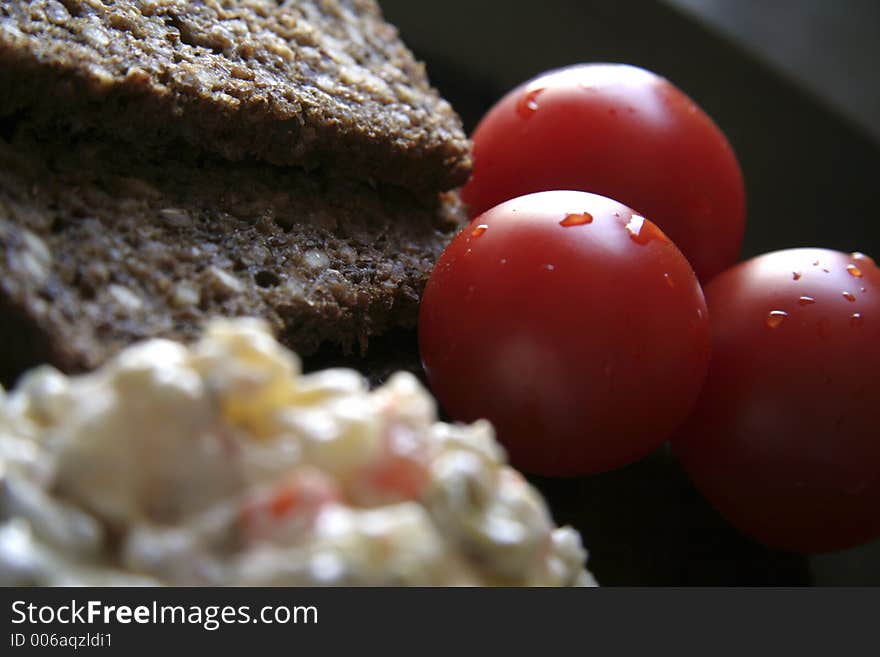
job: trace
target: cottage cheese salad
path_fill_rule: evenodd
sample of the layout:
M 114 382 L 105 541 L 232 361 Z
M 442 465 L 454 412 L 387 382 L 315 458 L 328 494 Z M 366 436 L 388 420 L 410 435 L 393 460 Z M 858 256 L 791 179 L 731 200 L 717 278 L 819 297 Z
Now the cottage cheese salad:
M 487 422 L 456 426 L 436 421 L 435 402 L 412 375 L 400 372 L 372 392 L 360 374 L 342 368 L 302 375 L 298 357 L 278 344 L 260 320 L 216 320 L 193 347 L 155 339 L 128 348 L 97 372 L 71 378 L 46 365 L 27 373 L 12 392 L 0 392 L 0 585 L 594 585 L 585 567 L 586 554 L 576 530 L 556 527 L 540 495 L 509 465 Z

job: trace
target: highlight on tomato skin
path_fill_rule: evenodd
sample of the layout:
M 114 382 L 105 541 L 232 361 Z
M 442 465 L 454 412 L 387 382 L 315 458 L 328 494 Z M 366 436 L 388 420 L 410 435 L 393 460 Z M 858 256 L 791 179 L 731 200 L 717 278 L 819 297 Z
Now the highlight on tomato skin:
M 698 489 L 735 527 L 773 548 L 806 553 L 832 551 L 853 547 L 880 536 L 880 314 L 880 271 L 872 259 L 860 253 L 847 254 L 825 249 L 792 249 L 763 255 L 741 264 L 716 277 L 705 289 L 711 319 L 713 352 L 707 380 L 693 415 L 672 442 L 673 450 Z
M 472 135 L 474 166 L 472 175 L 461 194 L 473 217 L 506 200 L 529 193 L 559 189 L 582 190 L 614 198 L 646 215 L 673 240 L 691 263 L 703 283 L 738 261 L 745 230 L 745 187 L 739 163 L 725 135 L 705 112 L 669 81 L 649 71 L 624 64 L 582 64 L 546 72 L 510 91 L 487 112 Z
M 658 448 L 690 412 L 702 384 L 710 357 L 708 316 L 701 288 L 688 262 L 672 242 L 653 223 L 612 199 L 577 191 L 549 191 L 509 200 L 475 218 L 452 242 L 439 259 L 424 292 L 419 319 L 419 347 L 428 379 L 443 408 L 457 421 L 491 420 L 515 467 L 536 474 L 567 476 L 592 474 L 631 463 Z

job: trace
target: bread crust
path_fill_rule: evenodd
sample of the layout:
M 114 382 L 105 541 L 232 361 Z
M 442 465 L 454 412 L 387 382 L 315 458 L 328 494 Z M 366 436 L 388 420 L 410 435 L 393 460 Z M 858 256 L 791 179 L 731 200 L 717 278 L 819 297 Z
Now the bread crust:
M 112 4 L 96 0 L 35 0 L 25 3 L 0 3 L 0 116 L 23 115 L 41 127 L 61 125 L 76 134 L 103 134 L 154 156 L 173 151 L 181 141 L 233 161 L 257 159 L 276 165 L 326 170 L 367 181 L 381 181 L 421 190 L 447 190 L 464 183 L 471 168 L 468 142 L 455 112 L 430 85 L 426 73 L 372 0 L 250 0 L 191 2 L 184 0 L 118 0 Z

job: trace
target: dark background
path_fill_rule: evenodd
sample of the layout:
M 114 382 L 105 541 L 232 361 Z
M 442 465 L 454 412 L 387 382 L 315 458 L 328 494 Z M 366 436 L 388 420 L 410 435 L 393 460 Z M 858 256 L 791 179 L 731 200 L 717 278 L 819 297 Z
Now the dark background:
M 683 9 L 747 48 L 768 65 L 802 86 L 819 100 L 855 122 L 880 142 L 880 86 L 877 82 L 877 62 L 880 49 L 878 34 L 880 27 L 880 4 L 874 0 L 668 0 L 669 4 Z
M 460 113 L 469 132 L 489 106 L 508 89 L 547 69 L 587 61 L 625 62 L 651 69 L 676 83 L 716 120 L 736 150 L 746 178 L 749 212 L 743 256 L 797 246 L 817 246 L 880 255 L 880 229 L 875 215 L 880 167 L 880 86 L 876 81 L 880 4 L 871 0 L 773 0 L 671 0 L 667 2 L 546 0 L 450 0 L 428 3 L 405 0 L 379 0 L 388 19 L 398 26 L 405 41 L 426 64 L 432 80 Z M 591 566 L 603 584 L 880 584 L 880 549 L 874 546 L 812 559 L 769 551 L 731 530 L 695 493 L 665 450 L 628 468 L 594 477 L 564 480 L 532 479 L 548 498 L 556 519 L 579 527 L 591 552 Z

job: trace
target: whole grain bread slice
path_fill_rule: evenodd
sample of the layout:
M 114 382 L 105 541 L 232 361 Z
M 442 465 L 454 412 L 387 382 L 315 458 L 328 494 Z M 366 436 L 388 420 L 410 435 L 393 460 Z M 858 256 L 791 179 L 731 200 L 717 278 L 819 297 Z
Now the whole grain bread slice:
M 396 325 L 414 325 L 421 291 L 434 262 L 463 216 L 454 193 L 416 195 L 392 186 L 379 187 L 254 163 L 232 167 L 217 158 L 182 151 L 174 160 L 151 161 L 132 157 L 122 146 L 108 142 L 74 142 L 63 148 L 18 130 L 0 141 L 0 335 L 3 339 L 0 379 L 9 384 L 23 369 L 46 361 L 68 372 L 92 369 L 131 341 L 153 335 L 186 340 L 196 335 L 204 321 L 213 315 L 266 317 L 284 342 L 305 355 L 326 343 L 344 351 L 363 349 L 370 337 Z
M 25 117 L 37 126 L 62 126 L 76 133 L 100 133 L 152 154 L 175 149 L 181 141 L 232 160 L 257 159 L 278 165 L 290 165 L 425 190 L 449 189 L 463 183 L 470 170 L 469 146 L 457 115 L 429 84 L 424 68 L 401 42 L 395 28 L 384 21 L 375 0 L 114 0 L 34 0 L 0 3 L 0 116 Z

